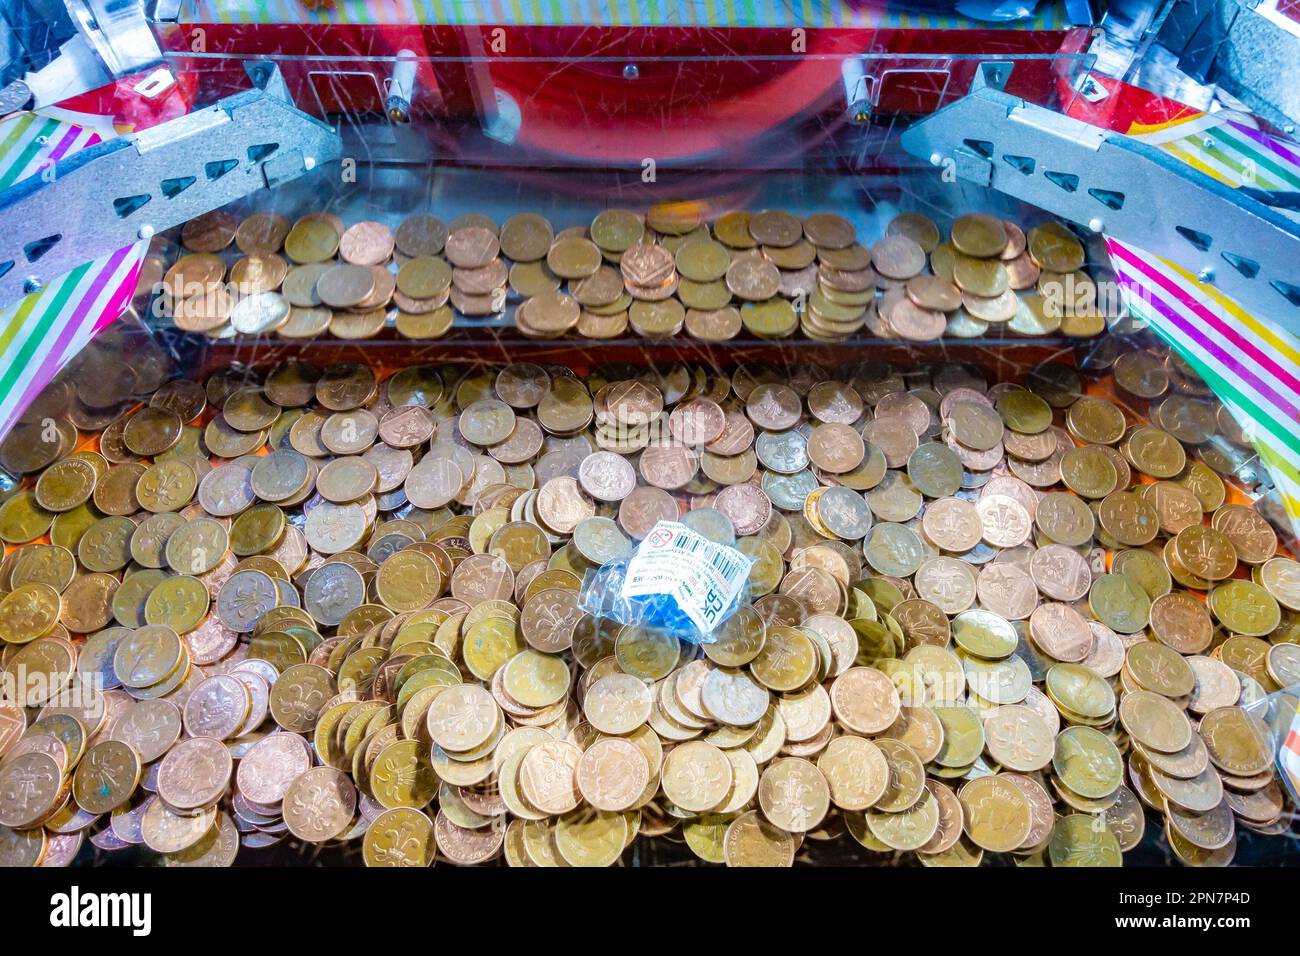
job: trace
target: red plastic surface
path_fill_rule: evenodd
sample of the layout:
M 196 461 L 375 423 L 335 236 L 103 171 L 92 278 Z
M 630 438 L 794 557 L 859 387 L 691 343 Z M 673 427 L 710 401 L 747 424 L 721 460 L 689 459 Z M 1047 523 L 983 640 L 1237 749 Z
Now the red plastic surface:
M 792 53 L 792 32 L 786 28 L 674 28 L 336 25 L 188 24 L 174 28 L 162 37 L 177 70 L 198 75 L 202 88 L 223 95 L 245 86 L 240 60 L 264 55 L 278 61 L 296 101 L 306 111 L 363 112 L 380 110 L 391 63 L 378 61 L 406 49 L 419 58 L 413 115 L 451 123 L 477 120 L 476 90 L 500 90 L 516 102 L 524 118 L 519 143 L 546 153 L 632 163 L 647 155 L 666 158 L 708 155 L 787 123 L 843 105 L 841 68 L 846 56 L 869 53 L 876 114 L 928 113 L 968 91 L 977 61 L 962 56 L 1017 59 L 1008 91 L 1035 102 L 1046 102 L 1056 87 L 1052 60 L 1017 60 L 1018 56 L 1058 54 L 1070 38 L 1088 31 L 807 29 L 805 50 Z M 200 29 L 206 54 L 236 54 L 239 60 L 187 56 Z M 636 78 L 623 75 L 628 64 L 636 66 Z M 347 63 L 329 57 L 363 57 Z

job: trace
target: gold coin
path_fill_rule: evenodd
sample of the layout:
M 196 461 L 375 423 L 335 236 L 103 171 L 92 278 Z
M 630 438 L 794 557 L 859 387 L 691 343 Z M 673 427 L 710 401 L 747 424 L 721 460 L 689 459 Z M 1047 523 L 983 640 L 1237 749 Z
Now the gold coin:
M 987 298 L 999 296 L 1009 288 L 1009 276 L 1005 266 L 1000 260 L 975 258 L 958 252 L 953 264 L 953 281 L 963 291 Z
M 580 279 L 595 274 L 600 267 L 602 260 L 600 249 L 595 243 L 585 238 L 573 237 L 556 239 L 546 254 L 546 264 L 553 273 L 563 279 Z
M 794 691 L 805 685 L 815 676 L 817 664 L 817 653 L 812 641 L 806 634 L 796 628 L 782 625 L 768 626 L 762 647 L 749 665 L 753 676 L 765 686 L 774 691 Z
M 140 780 L 141 766 L 139 756 L 129 744 L 114 740 L 104 740 L 90 748 L 78 763 L 73 780 L 73 795 L 78 805 L 88 813 L 99 814 L 111 812 L 130 798 Z
M 1024 793 L 1015 785 L 1000 775 L 992 775 L 968 781 L 961 787 L 958 796 L 963 811 L 965 831 L 974 844 L 991 852 L 1008 852 L 1019 848 L 1029 834 L 1031 825 L 1030 805 Z
M 1112 742 L 1105 735 L 1090 727 L 1076 726 L 1066 728 L 1057 738 L 1052 764 L 1057 774 L 1071 791 L 1087 798 L 1103 798 L 1114 793 L 1122 781 L 1124 766 L 1122 758 Z
M 17 588 L 0 599 L 0 639 L 9 644 L 25 644 L 47 635 L 54 630 L 58 623 L 61 611 L 61 601 L 59 593 L 47 584 L 28 584 Z
M 396 275 L 396 287 L 405 295 L 417 299 L 428 299 L 438 295 L 448 288 L 452 280 L 452 269 L 444 260 L 431 257 L 421 257 L 409 260 L 400 267 Z
M 733 781 L 733 771 L 730 763 L 721 750 L 703 741 L 689 741 L 674 748 L 668 755 L 663 766 L 661 785 L 666 796 L 682 809 L 702 813 L 718 807 L 726 797 Z
M 987 214 L 974 213 L 959 217 L 952 225 L 952 241 L 957 250 L 965 255 L 986 258 L 1000 255 L 1007 246 L 1008 238 L 1004 223 L 1001 219 Z
M 764 819 L 758 811 L 750 811 L 740 815 L 729 824 L 723 840 L 723 851 L 726 864 L 730 867 L 791 867 L 798 841 L 795 835 L 783 830 Z
M 0 769 L 0 792 L 6 799 L 0 803 L 0 825 L 18 829 L 28 829 L 42 822 L 58 807 L 61 795 L 65 793 L 67 784 L 62 770 L 57 762 L 45 753 L 30 752 L 10 757 Z
M 367 828 L 363 843 L 363 858 L 366 865 L 373 867 L 427 867 L 433 865 L 436 854 L 436 844 L 432 821 L 418 809 L 404 808 L 393 808 L 379 815 Z
M 1209 604 L 1214 615 L 1228 630 L 1241 635 L 1262 637 L 1272 633 L 1280 624 L 1281 612 L 1276 599 L 1264 588 L 1246 580 L 1234 580 L 1215 587 L 1210 594 Z
M 438 779 L 429 761 L 428 746 L 418 741 L 411 740 L 392 743 L 380 752 L 370 773 L 370 783 L 375 799 L 388 810 L 403 808 L 418 810 L 429 804 L 437 792 Z
M 1094 820 L 1089 814 L 1076 813 L 1059 817 L 1053 830 L 1048 852 L 1053 866 L 1068 867 L 1116 867 L 1122 865 L 1122 856 L 1117 838 L 1107 826 L 1098 827 L 1094 825 Z

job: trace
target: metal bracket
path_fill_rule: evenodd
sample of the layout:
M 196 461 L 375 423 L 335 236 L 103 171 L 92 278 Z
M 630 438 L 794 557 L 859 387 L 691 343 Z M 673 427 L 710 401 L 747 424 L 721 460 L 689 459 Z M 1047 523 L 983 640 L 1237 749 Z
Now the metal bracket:
M 112 76 L 117 77 L 140 71 L 162 61 L 162 54 L 145 15 L 142 0 L 64 0 L 69 15 L 78 31 L 92 48 Z
M 246 68 L 256 88 L 227 98 L 214 105 L 141 132 L 95 145 L 40 171 L 0 193 L 0 217 L 7 226 L 0 237 L 0 307 L 81 264 L 255 192 L 295 178 L 342 155 L 337 131 L 294 107 L 275 63 L 251 62 Z
M 901 145 L 909 152 L 937 166 L 949 166 L 958 175 L 989 186 L 1098 233 L 1103 232 L 1181 264 L 1240 303 L 1248 311 L 1267 316 L 1300 335 L 1300 225 L 1241 190 L 1233 188 L 1136 139 L 1098 128 L 985 86 L 917 123 L 901 135 Z
M 54 0 L 39 6 L 65 8 L 68 26 L 75 31 L 46 62 L 45 55 L 57 36 L 64 36 L 62 18 L 55 15 L 57 22 L 50 24 L 51 30 L 30 54 L 33 62 L 45 63 L 42 67 L 27 74 L 22 80 L 30 94 L 32 108 L 40 109 L 97 88 L 125 76 L 163 67 L 163 56 L 145 12 L 143 0 Z

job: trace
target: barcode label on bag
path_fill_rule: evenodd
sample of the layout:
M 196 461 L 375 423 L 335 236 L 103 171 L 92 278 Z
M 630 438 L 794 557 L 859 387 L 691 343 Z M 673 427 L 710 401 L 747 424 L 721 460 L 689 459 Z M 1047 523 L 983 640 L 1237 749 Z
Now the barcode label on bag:
M 672 596 L 680 608 L 704 634 L 711 633 L 720 621 L 722 613 L 730 607 L 747 579 L 751 563 L 750 559 L 736 549 L 715 543 L 680 523 L 660 521 L 640 544 L 629 563 L 622 589 L 622 598 L 632 598 L 663 594 Z

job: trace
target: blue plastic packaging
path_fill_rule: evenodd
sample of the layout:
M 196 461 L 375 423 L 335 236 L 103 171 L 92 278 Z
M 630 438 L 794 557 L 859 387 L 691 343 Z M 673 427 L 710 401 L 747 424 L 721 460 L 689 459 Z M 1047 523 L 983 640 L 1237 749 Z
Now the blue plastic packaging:
M 621 623 L 651 626 L 694 644 L 712 643 L 716 639 L 717 627 L 750 599 L 748 576 L 753 560 L 739 551 L 704 538 L 684 525 L 674 522 L 659 522 L 629 558 L 610 562 L 585 574 L 578 605 L 587 613 Z

